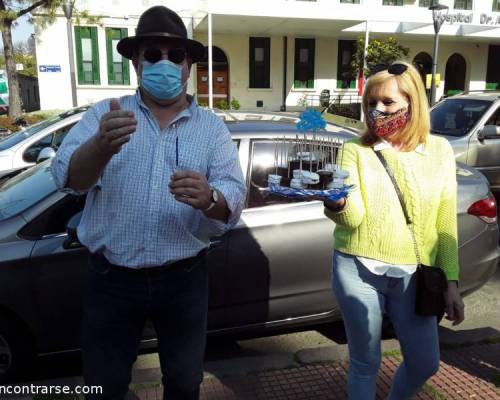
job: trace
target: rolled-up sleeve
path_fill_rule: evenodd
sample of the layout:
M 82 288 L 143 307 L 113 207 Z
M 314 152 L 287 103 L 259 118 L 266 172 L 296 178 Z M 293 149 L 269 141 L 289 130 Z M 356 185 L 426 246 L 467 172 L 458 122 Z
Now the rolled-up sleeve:
M 57 152 L 55 157 L 52 162 L 51 171 L 55 182 L 59 190 L 74 194 L 84 194 L 100 184 L 100 180 L 92 187 L 85 191 L 76 191 L 68 186 L 68 179 L 70 162 L 74 153 L 79 147 L 90 139 L 96 133 L 99 126 L 99 120 L 95 108 L 93 107 L 86 111 L 82 118 L 67 134 Z
M 208 183 L 223 195 L 227 203 L 230 213 L 227 223 L 211 218 L 207 218 L 210 230 L 212 234 L 218 235 L 222 234 L 231 228 L 238 222 L 245 203 L 246 195 L 246 186 L 239 160 L 237 146 L 233 141 L 230 133 L 224 123 L 221 121 L 216 124 L 217 131 L 211 158 L 209 162 L 208 177 Z

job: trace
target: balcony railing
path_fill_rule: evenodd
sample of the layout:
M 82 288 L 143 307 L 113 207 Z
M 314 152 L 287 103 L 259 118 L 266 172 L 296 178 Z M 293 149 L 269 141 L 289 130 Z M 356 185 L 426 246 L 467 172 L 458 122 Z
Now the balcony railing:
M 472 10 L 473 2 L 472 0 L 455 0 L 454 5 L 454 9 L 461 10 Z

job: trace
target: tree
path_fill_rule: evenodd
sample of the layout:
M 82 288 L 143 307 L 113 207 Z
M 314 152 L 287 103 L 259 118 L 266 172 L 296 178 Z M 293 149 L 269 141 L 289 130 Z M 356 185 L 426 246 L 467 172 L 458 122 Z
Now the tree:
M 406 60 L 409 53 L 409 49 L 402 46 L 398 43 L 396 39 L 392 37 L 389 37 L 384 40 L 374 39 L 369 41 L 367 49 L 367 55 L 366 57 L 367 67 L 364 72 L 365 76 L 369 74 L 372 67 L 378 64 L 390 64 L 398 60 Z M 364 37 L 359 37 L 356 43 L 356 49 L 355 56 L 351 64 L 352 71 L 356 76 L 363 66 L 364 44 Z
M 12 28 L 20 17 L 29 13 L 36 9 L 44 8 L 53 13 L 55 9 L 61 5 L 62 0 L 17 0 L 15 3 L 14 0 L 0 0 L 0 27 L 2 31 L 2 37 L 4 46 L 5 66 L 8 81 L 9 97 L 9 117 L 16 120 L 21 114 L 21 103 L 19 85 L 16 69 L 16 63 L 12 38 Z

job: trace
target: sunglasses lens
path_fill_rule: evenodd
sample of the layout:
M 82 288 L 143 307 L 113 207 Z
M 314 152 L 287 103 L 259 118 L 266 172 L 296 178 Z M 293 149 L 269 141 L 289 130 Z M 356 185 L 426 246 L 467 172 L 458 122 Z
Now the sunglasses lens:
M 173 62 L 174 63 L 179 64 L 183 62 L 186 57 L 186 50 L 182 48 L 175 48 L 170 50 L 169 50 L 168 54 L 169 60 Z
M 156 48 L 149 48 L 145 50 L 143 55 L 145 60 L 151 63 L 155 63 L 161 60 L 162 56 L 162 53 L 160 49 Z
M 388 72 L 394 75 L 400 75 L 406 71 L 407 70 L 407 66 L 403 64 L 393 64 L 388 68 Z

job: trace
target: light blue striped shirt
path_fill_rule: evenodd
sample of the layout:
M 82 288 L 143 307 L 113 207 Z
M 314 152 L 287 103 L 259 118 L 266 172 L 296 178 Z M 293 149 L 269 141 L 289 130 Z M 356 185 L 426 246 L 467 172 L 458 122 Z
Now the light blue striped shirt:
M 220 235 L 236 224 L 243 208 L 246 194 L 246 187 L 240 165 L 236 146 L 233 142 L 230 133 L 222 120 L 210 111 L 200 109 L 193 100 L 188 108 L 181 112 L 162 132 L 156 120 L 138 93 L 120 98 L 121 109 L 134 112 L 137 123 L 137 128 L 130 141 L 111 159 L 97 183 L 89 190 L 78 232 L 79 239 L 90 251 L 102 253 L 112 263 L 133 268 L 156 266 L 193 256 L 208 246 L 210 237 Z M 176 168 L 196 171 L 206 176 L 209 184 L 223 194 L 230 210 L 230 217 L 227 224 L 205 216 L 203 212 L 175 200 L 168 187 L 171 176 Z M 77 148 L 97 133 L 101 116 L 109 111 L 109 99 L 96 104 L 86 112 L 81 121 L 71 129 L 59 149 L 52 163 L 52 173 L 59 189 L 72 192 L 67 185 L 70 159 Z M 178 143 L 178 167 L 176 167 L 176 139 Z

